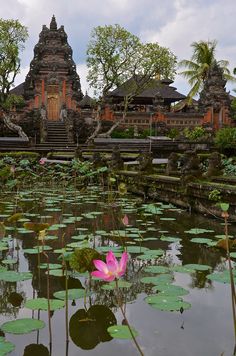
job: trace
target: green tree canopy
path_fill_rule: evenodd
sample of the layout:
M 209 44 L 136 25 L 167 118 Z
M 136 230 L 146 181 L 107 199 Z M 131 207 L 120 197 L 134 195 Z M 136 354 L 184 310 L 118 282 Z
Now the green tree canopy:
M 194 42 L 190 45 L 193 49 L 193 53 L 190 60 L 183 60 L 179 62 L 179 67 L 184 67 L 187 69 L 180 73 L 180 74 L 184 76 L 188 81 L 191 87 L 188 97 L 191 99 L 203 89 L 203 85 L 206 78 L 208 74 L 210 68 L 216 60 L 218 65 L 222 68 L 226 80 L 235 81 L 235 77 L 231 76 L 230 71 L 228 68 L 229 62 L 225 60 L 221 60 L 217 61 L 215 57 L 215 53 L 217 44 L 216 40 L 211 41 L 204 41 Z
M 160 78 L 169 77 L 173 80 L 176 68 L 176 57 L 168 48 L 162 47 L 157 43 L 151 43 L 143 44 L 138 37 L 132 34 L 118 24 L 115 25 L 99 26 L 93 29 L 87 51 L 87 63 L 89 70 L 87 78 L 88 82 L 95 90 L 96 94 L 101 94 L 104 96 L 112 89 L 119 86 L 127 80 L 136 75 L 143 76 L 144 80 L 139 81 L 145 83 L 156 76 Z
M 11 87 L 14 82 L 16 76 L 20 70 L 20 60 L 19 56 L 20 52 L 24 49 L 24 44 L 28 36 L 28 32 L 26 27 L 21 24 L 18 20 L 9 19 L 9 20 L 0 19 L 0 107 L 3 107 L 6 101 Z

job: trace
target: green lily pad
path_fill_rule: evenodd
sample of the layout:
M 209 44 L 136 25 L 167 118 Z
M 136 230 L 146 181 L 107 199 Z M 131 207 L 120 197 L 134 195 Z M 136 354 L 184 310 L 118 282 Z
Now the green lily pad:
M 214 241 L 210 240 L 212 239 L 204 238 L 194 238 L 190 240 L 191 242 L 203 244 L 208 244 Z
M 164 311 L 179 311 L 189 309 L 191 308 L 191 304 L 184 301 L 180 298 L 176 297 L 161 295 L 159 295 L 155 296 L 150 296 L 144 299 L 149 304 L 154 308 Z
M 54 270 L 61 269 L 62 267 L 62 265 L 60 264 L 54 263 L 56 264 L 49 263 L 49 265 L 48 267 L 47 263 L 44 263 L 40 264 L 39 268 L 42 269 L 47 269 L 49 267 L 49 270 Z
M 6 333 L 17 334 L 26 334 L 31 332 L 37 330 L 41 329 L 45 327 L 45 323 L 41 320 L 39 320 L 28 318 L 21 318 L 23 319 L 19 319 L 7 322 L 1 325 L 1 330 Z
M 171 282 L 173 279 L 172 275 L 168 274 L 161 274 L 161 275 L 154 277 L 144 277 L 140 279 L 141 282 L 145 284 L 150 284 L 157 285 L 165 283 L 167 284 L 171 283 Z
M 25 304 L 25 308 L 31 309 L 34 310 L 48 310 L 48 300 L 45 298 L 34 298 L 36 299 L 31 299 L 27 300 Z M 64 306 L 64 301 L 56 299 L 50 299 L 49 301 L 50 305 L 50 309 L 51 311 L 63 308 Z
M 116 289 L 116 284 L 114 281 L 109 283 L 103 284 L 101 288 L 105 290 L 112 290 Z M 132 285 L 132 283 L 126 281 L 120 280 L 118 282 L 118 288 L 130 288 Z
M 12 343 L 8 341 L 7 341 L 2 337 L 0 337 L 0 356 L 2 356 L 6 355 L 15 349 L 15 345 Z
M 164 294 L 167 296 L 183 296 L 189 294 L 189 291 L 185 289 L 180 286 L 178 286 L 171 284 L 159 284 L 161 285 L 154 286 L 152 289 L 153 292 L 157 292 L 157 290 L 160 294 Z
M 213 281 L 214 281 L 222 283 L 230 283 L 230 275 L 228 270 L 226 271 L 225 271 L 221 273 L 214 273 L 207 275 L 207 278 Z
M 86 294 L 86 296 L 90 296 L 92 294 L 89 292 L 85 293 L 85 289 L 68 289 L 68 300 L 75 300 L 83 298 L 84 298 Z M 54 293 L 54 297 L 59 299 L 64 300 L 66 299 L 66 292 L 64 289 L 63 291 L 59 291 Z
M 115 325 L 108 327 L 107 331 L 111 336 L 111 337 L 119 339 L 132 339 L 132 336 L 129 329 L 127 325 Z M 134 337 L 138 336 L 138 332 L 132 327 L 131 326 L 132 333 Z
M 7 282 L 13 282 L 24 281 L 30 279 L 32 279 L 32 274 L 29 272 L 24 272 L 6 271 L 2 271 L 4 272 L 0 272 L 0 280 Z
M 1 263 L 6 264 L 13 264 L 17 263 L 17 259 L 12 258 L 10 259 L 6 259 L 1 261 Z
M 198 271 L 206 271 L 212 268 L 210 267 L 212 266 L 200 264 L 187 264 L 183 266 L 188 269 L 192 269 Z
M 177 219 L 175 218 L 160 218 L 160 220 L 165 221 L 174 221 Z
M 214 230 L 211 230 L 199 228 L 193 228 L 187 231 L 185 231 L 185 233 L 190 234 L 197 234 L 195 235 L 199 234 L 208 233 L 206 232 L 210 233 L 208 232 L 214 232 Z
M 146 247 L 134 246 L 128 246 L 127 248 L 127 252 L 130 253 L 138 254 L 145 253 L 143 252 L 150 250 Z
M 57 277 L 60 277 L 65 276 L 65 271 L 62 269 L 50 269 L 49 272 L 49 275 Z M 71 273 L 71 271 L 67 271 L 67 275 L 70 275 Z M 48 271 L 45 272 L 47 275 Z
M 145 272 L 155 273 L 159 273 L 159 274 L 163 273 L 167 273 L 169 272 L 169 268 L 168 267 L 160 266 L 149 266 L 145 268 L 144 269 Z
M 33 246 L 34 250 L 35 248 L 37 252 L 38 250 L 40 253 L 44 251 L 48 251 L 52 250 L 52 247 L 50 246 L 44 245 L 40 245 L 38 246 Z
M 235 258 L 236 258 L 236 252 L 231 252 L 230 255 L 230 257 Z
M 163 236 L 159 239 L 162 241 L 171 242 L 179 242 L 181 239 L 177 237 Z

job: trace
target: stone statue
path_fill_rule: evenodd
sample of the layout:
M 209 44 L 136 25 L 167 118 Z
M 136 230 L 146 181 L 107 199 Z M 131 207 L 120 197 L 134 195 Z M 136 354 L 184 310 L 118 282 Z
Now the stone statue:
M 84 160 L 83 157 L 82 151 L 79 146 L 77 146 L 74 153 L 74 158 L 80 160 L 78 161 L 83 161 Z
M 178 163 L 179 157 L 177 153 L 173 152 L 169 155 L 168 162 L 166 168 L 166 173 L 167 175 L 176 174 L 178 171 Z
M 94 152 L 92 157 L 91 160 L 92 163 L 95 168 L 97 168 L 101 167 L 105 165 L 105 162 L 100 153 L 101 152 Z
M 123 159 L 121 157 L 120 150 L 118 146 L 115 146 L 113 149 L 110 163 L 110 167 L 114 170 L 122 170 L 124 166 Z
M 200 161 L 195 151 L 189 150 L 187 151 L 186 151 L 180 161 L 181 163 L 182 168 L 181 169 L 181 173 L 183 178 L 183 182 L 185 183 L 195 178 L 200 178 L 202 174 L 201 175 L 200 165 Z
M 67 110 L 65 105 L 63 104 L 61 108 L 60 115 L 60 120 L 61 122 L 65 122 L 67 118 Z
M 220 153 L 216 152 L 213 152 L 209 157 L 209 162 L 207 171 L 204 175 L 204 177 L 210 178 L 209 177 L 222 175 L 222 166 L 221 157 Z
M 153 157 L 152 152 L 151 152 L 145 151 L 147 152 L 140 153 L 138 158 L 137 159 L 139 163 L 139 171 L 141 172 L 152 173 L 153 169 L 153 167 L 152 163 Z
M 44 104 L 42 104 L 40 111 L 40 116 L 43 121 L 46 121 L 47 119 L 47 113 L 46 108 Z

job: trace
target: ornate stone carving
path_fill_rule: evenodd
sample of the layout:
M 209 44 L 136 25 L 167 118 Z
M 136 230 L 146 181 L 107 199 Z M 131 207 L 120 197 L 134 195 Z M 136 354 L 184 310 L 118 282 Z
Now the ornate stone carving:
M 230 99 L 229 95 L 226 91 L 225 87 L 226 83 L 226 79 L 224 78 L 223 71 L 215 61 L 212 66 L 209 70 L 207 77 L 204 84 L 204 87 L 201 93 L 200 92 L 199 105 L 200 109 L 204 110 L 210 107 L 214 108 L 214 112 L 218 113 L 223 106 L 229 109 L 230 105 Z
M 124 165 L 123 160 L 121 157 L 120 150 L 118 146 L 115 146 L 113 149 L 110 163 L 110 167 L 114 170 L 122 170 Z
M 11 121 L 11 117 L 9 115 L 3 114 L 3 119 L 4 123 L 7 127 L 10 130 L 14 132 L 18 133 L 19 137 L 27 141 L 29 141 L 29 139 L 27 135 L 25 133 L 21 127 L 21 126 L 15 124 Z
M 209 162 L 207 172 L 203 175 L 208 178 L 209 178 L 213 176 L 217 176 L 222 175 L 222 168 L 223 168 L 221 160 L 221 154 L 218 152 L 213 152 L 209 157 Z
M 178 163 L 179 157 L 177 153 L 173 152 L 169 156 L 167 165 L 166 169 L 166 173 L 167 175 L 176 174 L 178 171 Z

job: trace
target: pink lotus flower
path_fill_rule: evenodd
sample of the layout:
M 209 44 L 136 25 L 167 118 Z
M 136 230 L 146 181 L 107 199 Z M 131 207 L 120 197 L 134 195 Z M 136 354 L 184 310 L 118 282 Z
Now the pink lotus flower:
M 122 219 L 122 223 L 126 226 L 130 225 L 129 224 L 129 219 L 127 215 L 125 214 L 123 218 Z
M 112 281 L 121 277 L 125 272 L 128 259 L 128 254 L 127 252 L 123 252 L 120 261 L 118 262 L 115 256 L 112 251 L 109 251 L 106 257 L 106 263 L 101 260 L 93 260 L 93 263 L 97 269 L 98 270 L 91 273 L 92 276 L 103 279 L 105 281 Z
M 46 159 L 45 158 L 41 158 L 39 161 L 40 166 L 41 165 L 44 165 L 46 163 Z

